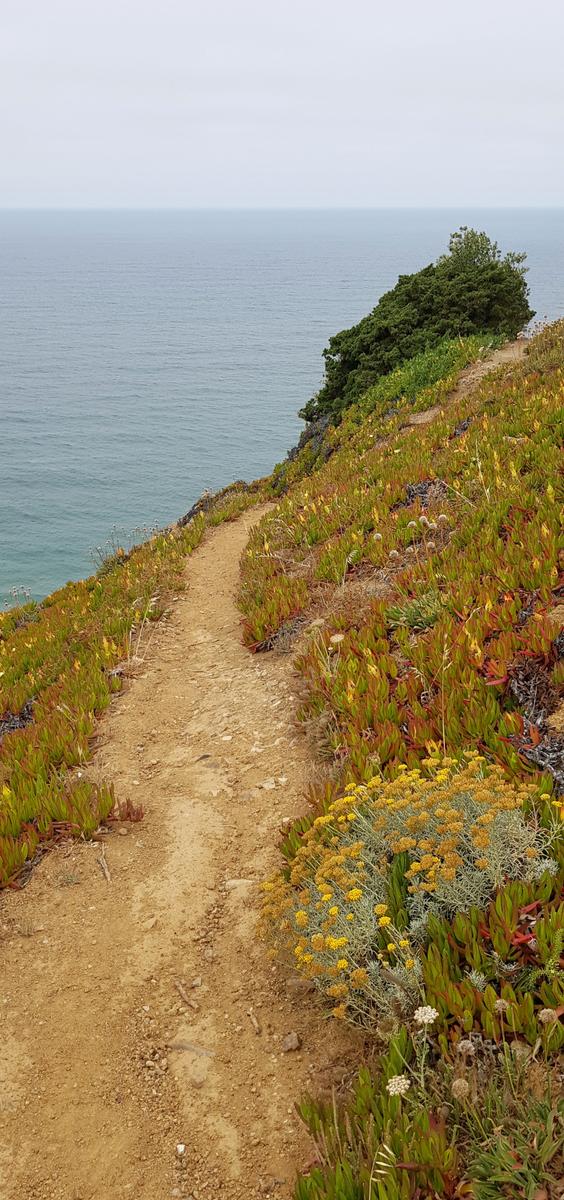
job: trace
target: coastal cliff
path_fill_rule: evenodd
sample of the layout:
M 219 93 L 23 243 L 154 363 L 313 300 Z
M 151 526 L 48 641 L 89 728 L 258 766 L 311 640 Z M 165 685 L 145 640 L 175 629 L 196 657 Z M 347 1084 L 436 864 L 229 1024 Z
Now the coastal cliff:
M 42 602 L 0 613 L 0 910 L 8 1016 L 5 1031 L 5 1168 L 8 1198 L 118 1195 L 125 1162 L 138 1196 L 292 1196 L 299 1200 L 524 1195 L 557 1199 L 562 1164 L 557 1075 L 562 1046 L 562 831 L 564 762 L 560 491 L 564 323 L 554 324 L 532 338 L 494 347 L 477 337 L 442 343 L 390 373 L 302 443 L 268 478 L 204 497 L 180 522 L 127 554 L 119 551 L 89 579 L 68 585 Z M 21 1138 L 25 1126 L 52 1131 L 38 1157 Z M 257 920 L 272 955 L 253 938 Z

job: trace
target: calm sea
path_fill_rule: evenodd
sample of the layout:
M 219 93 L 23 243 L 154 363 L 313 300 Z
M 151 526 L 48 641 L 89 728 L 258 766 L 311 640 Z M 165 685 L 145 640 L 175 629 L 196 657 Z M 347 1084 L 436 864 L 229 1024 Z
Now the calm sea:
M 295 441 L 301 426 L 295 413 L 321 383 L 323 348 L 331 334 L 363 317 L 402 272 L 414 271 L 446 248 L 449 233 L 462 223 L 486 229 L 503 247 L 528 251 L 532 304 L 540 317 L 564 315 L 564 210 L 420 211 L 362 211 L 132 212 L 0 212 L 0 605 L 9 601 L 10 588 L 26 587 L 37 599 L 69 579 L 92 573 L 92 552 L 114 537 L 125 543 L 138 528 L 166 524 L 183 514 L 203 490 L 266 474 Z

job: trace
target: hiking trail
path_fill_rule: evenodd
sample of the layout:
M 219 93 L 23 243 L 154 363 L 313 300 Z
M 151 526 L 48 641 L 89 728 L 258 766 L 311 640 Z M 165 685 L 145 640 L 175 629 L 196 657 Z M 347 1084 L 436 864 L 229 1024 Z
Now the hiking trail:
M 289 657 L 252 655 L 242 647 L 235 600 L 240 559 L 251 526 L 265 510 L 257 510 L 211 532 L 186 564 L 187 588 L 155 631 L 145 659 L 100 724 L 98 749 L 89 771 L 114 780 L 118 798 L 143 807 L 144 818 L 90 844 L 70 842 L 49 851 L 22 892 L 5 892 L 0 911 L 2 1052 L 0 1066 L 0 1200 L 157 1200 L 171 1196 L 240 1200 L 256 1195 L 291 1196 L 296 1169 L 307 1162 L 312 1148 L 293 1106 L 308 1088 L 315 1091 L 342 1075 L 351 1034 L 333 1029 L 328 1040 L 326 1019 L 314 998 L 302 999 L 303 983 L 273 966 L 254 934 L 260 883 L 280 860 L 276 848 L 282 823 L 305 810 L 304 792 L 313 764 L 305 739 L 294 724 L 293 675 Z

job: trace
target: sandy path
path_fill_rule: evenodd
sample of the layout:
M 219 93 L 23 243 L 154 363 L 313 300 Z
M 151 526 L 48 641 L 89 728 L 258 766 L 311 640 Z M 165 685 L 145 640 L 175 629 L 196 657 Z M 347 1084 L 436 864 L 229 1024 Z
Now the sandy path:
M 256 513 L 215 531 L 187 564 L 188 589 L 156 631 L 146 662 L 105 719 L 94 769 L 115 780 L 118 795 L 144 805 L 144 820 L 104 839 L 111 882 L 105 879 L 99 863 L 101 844 L 67 845 L 48 854 L 23 893 L 5 893 L 0 900 L 0 1035 L 0 1200 L 156 1200 L 170 1196 L 240 1200 L 256 1195 L 291 1196 L 294 1169 L 309 1156 L 308 1143 L 292 1106 L 308 1085 L 317 1090 L 338 1069 L 351 1037 L 332 1028 L 329 1048 L 324 1018 L 309 997 L 296 1001 L 296 983 L 274 969 L 253 936 L 258 883 L 276 860 L 276 835 L 282 819 L 304 810 L 304 785 L 311 767 L 305 742 L 293 724 L 293 679 L 289 660 L 271 655 L 253 658 L 239 644 L 239 617 L 234 602 L 239 558 Z M 293 1030 L 300 1034 L 302 1050 L 282 1052 L 282 1040 Z
M 527 339 L 523 338 L 508 342 L 492 352 L 490 356 L 471 364 L 461 371 L 453 397 L 457 397 L 471 391 L 479 385 L 487 375 L 501 367 L 520 361 L 525 355 L 527 348 Z

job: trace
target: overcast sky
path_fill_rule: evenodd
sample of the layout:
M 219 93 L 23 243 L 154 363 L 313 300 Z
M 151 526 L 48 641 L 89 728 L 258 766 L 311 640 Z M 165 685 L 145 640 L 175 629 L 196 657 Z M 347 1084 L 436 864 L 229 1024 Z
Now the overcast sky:
M 564 4 L 557 0 L 264 0 L 2 0 L 0 7 L 0 206 L 132 206 L 136 207 L 554 205 L 564 204 L 564 75 L 562 67 Z

